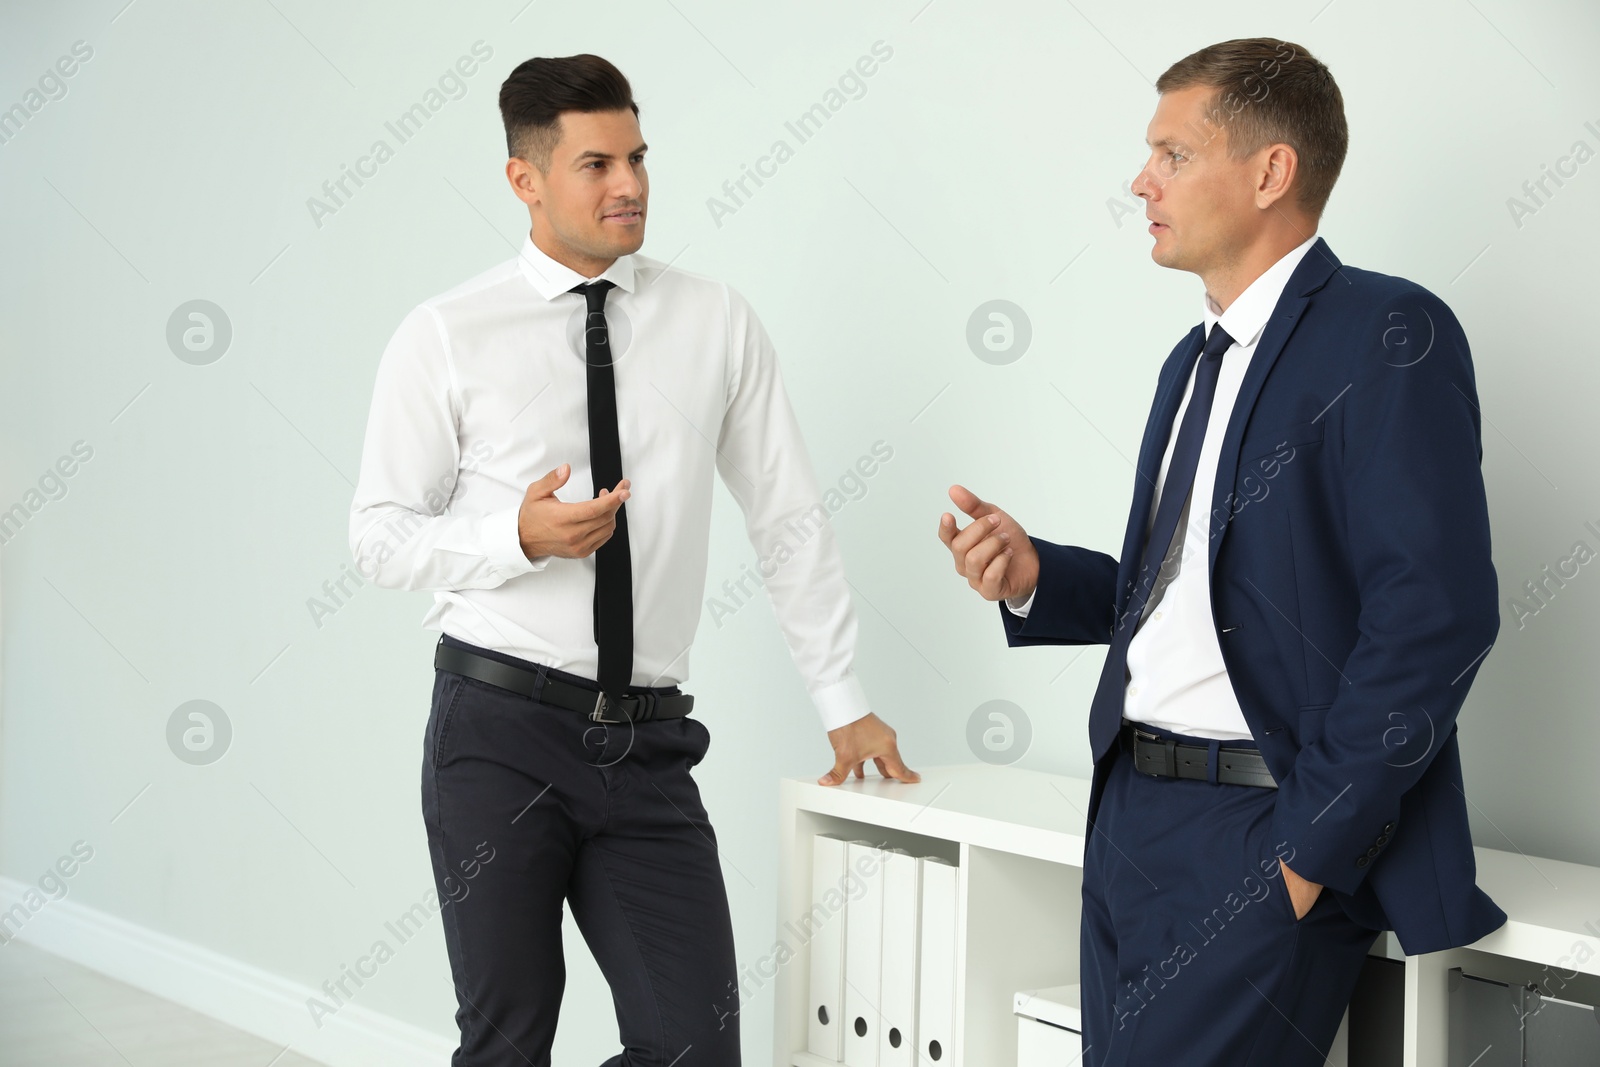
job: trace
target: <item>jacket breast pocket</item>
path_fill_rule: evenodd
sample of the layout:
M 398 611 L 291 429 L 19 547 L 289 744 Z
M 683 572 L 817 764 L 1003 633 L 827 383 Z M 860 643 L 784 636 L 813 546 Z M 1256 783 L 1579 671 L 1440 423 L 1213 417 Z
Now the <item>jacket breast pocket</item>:
M 1247 457 L 1240 464 L 1241 471 L 1261 461 L 1276 459 L 1279 464 L 1292 462 L 1296 449 L 1310 447 L 1322 443 L 1326 422 L 1320 419 L 1316 421 L 1290 424 L 1271 431 L 1252 434 L 1240 452 Z

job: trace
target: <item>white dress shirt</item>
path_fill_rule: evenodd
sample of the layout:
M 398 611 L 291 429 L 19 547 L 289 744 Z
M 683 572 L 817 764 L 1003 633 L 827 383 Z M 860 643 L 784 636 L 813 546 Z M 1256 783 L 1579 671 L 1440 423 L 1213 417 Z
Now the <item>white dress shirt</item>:
M 1248 739 L 1252 737 L 1227 673 L 1213 619 L 1209 567 L 1209 517 L 1221 444 L 1243 379 L 1264 328 L 1296 266 L 1316 240 L 1314 233 L 1257 277 L 1223 312 L 1206 292 L 1203 311 L 1206 336 L 1219 322 L 1235 342 L 1224 354 L 1196 470 L 1193 492 L 1181 518 L 1174 546 L 1128 648 L 1129 680 L 1125 696 L 1124 718 L 1149 724 L 1152 728 L 1211 738 Z M 1153 526 L 1175 439 L 1189 402 L 1194 376 L 1192 371 L 1175 418 L 1157 480 L 1149 521 Z M 1028 614 L 1033 594 L 1014 605 L 1007 599 L 1007 609 L 1020 616 Z M 1202 497 L 1207 503 L 1202 510 L 1191 506 Z
M 556 497 L 570 503 L 592 498 L 583 335 L 585 298 L 568 290 L 588 280 L 547 256 L 527 237 L 519 255 L 415 307 L 400 323 L 379 364 L 349 528 L 351 549 L 361 573 L 381 587 L 435 591 L 423 628 L 593 679 L 598 667 L 592 621 L 595 558 L 525 557 L 518 538 L 518 514 L 527 486 L 565 462 L 572 470 Z M 599 277 L 613 282 L 605 307 L 612 351 L 623 471 L 631 486 L 627 509 L 632 569 L 635 641 L 632 685 L 665 686 L 685 682 L 705 589 L 714 470 L 743 510 L 748 536 L 761 561 L 781 560 L 765 581 L 783 636 L 827 730 L 867 714 L 866 696 L 851 667 L 858 626 L 831 526 L 768 336 L 744 297 L 725 284 L 636 254 L 618 258 Z

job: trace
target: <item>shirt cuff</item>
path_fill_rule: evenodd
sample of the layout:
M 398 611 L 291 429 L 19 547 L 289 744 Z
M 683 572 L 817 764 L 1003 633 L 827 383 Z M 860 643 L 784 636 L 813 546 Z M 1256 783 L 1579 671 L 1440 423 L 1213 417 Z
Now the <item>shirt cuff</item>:
M 520 504 L 483 516 L 481 529 L 484 542 L 484 552 L 498 573 L 507 578 L 542 570 L 547 566 L 551 557 L 547 555 L 529 559 L 524 553 L 521 546 L 518 527 Z
M 1027 617 L 1031 609 L 1031 605 L 1037 592 L 1037 587 L 1028 596 L 1019 603 L 1013 598 L 1007 598 L 1004 602 L 1007 610 L 1020 617 Z
M 837 682 L 828 684 L 812 691 L 811 696 L 822 720 L 825 730 L 830 731 L 852 723 L 870 713 L 870 708 L 864 691 L 856 675 L 852 672 Z

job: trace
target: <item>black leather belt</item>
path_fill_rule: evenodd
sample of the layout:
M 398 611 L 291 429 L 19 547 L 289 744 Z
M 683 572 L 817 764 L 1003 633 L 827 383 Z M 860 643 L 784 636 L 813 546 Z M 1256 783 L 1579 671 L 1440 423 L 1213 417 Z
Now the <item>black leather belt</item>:
M 1148 774 L 1186 779 L 1209 780 L 1207 770 L 1208 746 L 1182 742 L 1145 731 L 1125 719 L 1120 734 L 1124 748 L 1133 754 L 1136 769 Z M 1277 788 L 1276 782 L 1258 750 L 1224 746 L 1218 748 L 1217 779 L 1219 783 Z
M 465 676 L 547 704 L 583 713 L 593 721 L 601 723 L 637 722 L 680 717 L 690 714 L 694 699 L 690 694 L 638 690 L 611 700 L 594 684 L 570 674 L 573 683 L 554 677 L 554 669 L 543 667 L 533 670 L 518 667 L 447 644 L 441 639 L 436 648 L 434 667 Z M 623 716 L 618 718 L 606 717 L 607 713 Z

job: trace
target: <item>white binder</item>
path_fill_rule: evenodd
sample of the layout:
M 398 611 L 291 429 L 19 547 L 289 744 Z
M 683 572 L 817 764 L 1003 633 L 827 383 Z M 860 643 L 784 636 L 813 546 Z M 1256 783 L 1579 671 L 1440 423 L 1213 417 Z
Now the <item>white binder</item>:
M 915 1067 L 917 1060 L 916 1028 L 921 865 L 918 858 L 899 848 L 883 852 L 882 988 L 879 1067 Z
M 957 866 L 932 856 L 918 860 L 921 869 L 920 950 L 917 1019 L 917 1067 L 958 1067 L 959 1059 L 954 1044 L 954 1022 L 956 1009 L 957 913 Z
M 834 835 L 814 835 L 812 866 L 811 910 L 800 926 L 809 933 L 810 959 L 807 1050 L 812 1054 L 833 1062 L 843 1062 L 845 1025 L 843 1003 L 846 923 L 845 904 L 850 885 L 846 875 L 846 842 Z
M 868 841 L 850 841 L 846 847 L 846 860 L 853 877 L 852 890 L 859 884 L 859 895 L 851 896 L 846 905 L 844 1020 L 846 1027 L 844 1038 L 844 1063 L 851 1067 L 878 1067 L 881 991 L 883 903 L 882 851 Z

